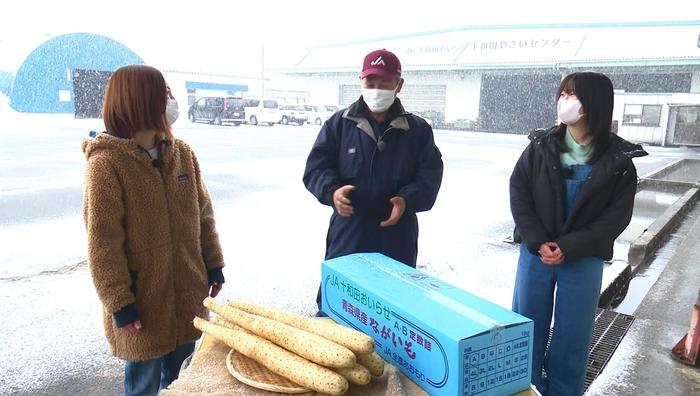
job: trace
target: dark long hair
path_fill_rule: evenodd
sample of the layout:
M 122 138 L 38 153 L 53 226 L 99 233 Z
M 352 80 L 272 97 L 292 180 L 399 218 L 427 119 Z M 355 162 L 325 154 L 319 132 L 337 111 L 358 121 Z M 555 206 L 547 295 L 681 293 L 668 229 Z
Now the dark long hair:
M 582 105 L 586 127 L 591 140 L 592 152 L 588 163 L 594 163 L 603 153 L 611 136 L 612 119 L 614 99 L 613 85 L 610 79 L 604 74 L 595 72 L 576 72 L 568 75 L 563 79 L 557 91 L 556 98 L 557 102 L 562 92 L 574 93 Z M 562 123 L 554 134 L 562 152 L 568 151 L 564 136 L 566 125 Z

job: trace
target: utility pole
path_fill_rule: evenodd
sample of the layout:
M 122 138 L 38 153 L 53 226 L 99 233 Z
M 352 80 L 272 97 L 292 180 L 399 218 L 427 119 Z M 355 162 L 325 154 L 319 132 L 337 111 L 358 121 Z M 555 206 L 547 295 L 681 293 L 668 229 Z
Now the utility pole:
M 264 88 L 265 90 L 265 55 L 264 46 L 261 46 L 261 96 L 260 94 L 261 100 L 265 97 Z

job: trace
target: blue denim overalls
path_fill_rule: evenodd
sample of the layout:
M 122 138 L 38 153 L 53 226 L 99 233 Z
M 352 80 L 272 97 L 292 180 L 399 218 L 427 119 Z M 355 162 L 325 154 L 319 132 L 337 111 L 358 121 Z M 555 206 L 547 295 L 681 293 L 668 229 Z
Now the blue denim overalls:
M 543 395 L 581 395 L 583 389 L 589 349 L 602 281 L 603 260 L 592 256 L 571 260 L 566 259 L 560 265 L 548 265 L 541 262 L 539 255 L 532 255 L 525 245 L 521 244 L 513 298 L 513 311 L 534 320 L 532 372 L 532 382 Z M 591 165 L 563 165 L 569 175 L 564 179 L 566 190 L 566 207 L 565 212 L 568 217 L 576 199 L 591 170 Z M 547 343 L 553 312 L 554 322 L 551 344 L 547 351 Z M 543 378 L 541 373 L 543 366 L 546 374 Z

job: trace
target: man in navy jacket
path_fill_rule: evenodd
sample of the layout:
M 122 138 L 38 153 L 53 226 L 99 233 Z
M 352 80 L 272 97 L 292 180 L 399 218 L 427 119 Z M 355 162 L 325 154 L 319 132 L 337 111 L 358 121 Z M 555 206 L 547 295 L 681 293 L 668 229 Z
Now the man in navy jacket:
M 347 108 L 336 113 L 324 124 L 308 157 L 303 179 L 306 188 L 323 204 L 333 207 L 326 243 L 326 259 L 359 252 L 379 252 L 412 267 L 416 267 L 418 228 L 416 213 L 431 209 L 435 201 L 441 184 L 443 169 L 441 154 L 434 142 L 432 128 L 425 120 L 405 111 L 397 96 L 403 85 L 400 61 L 392 52 L 383 49 L 371 52 L 365 57 L 361 77 L 362 96 Z M 318 301 L 320 309 L 320 288 Z

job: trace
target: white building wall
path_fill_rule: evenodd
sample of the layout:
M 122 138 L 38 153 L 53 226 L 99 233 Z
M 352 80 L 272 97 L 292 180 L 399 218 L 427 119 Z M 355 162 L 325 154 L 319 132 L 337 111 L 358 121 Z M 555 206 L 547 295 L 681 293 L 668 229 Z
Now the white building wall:
M 240 85 L 248 86 L 248 91 L 243 93 L 243 95 L 250 95 L 251 91 L 259 90 L 260 80 L 251 78 L 241 78 L 225 76 L 213 75 L 175 71 L 165 71 L 163 74 L 166 81 L 170 87 L 173 95 L 181 107 L 181 113 L 188 104 L 188 95 L 186 85 L 187 81 Z M 196 93 L 196 99 L 207 96 L 226 96 L 227 92 L 223 90 L 198 89 Z
M 250 97 L 257 98 L 261 97 L 262 84 L 260 78 L 213 75 L 176 71 L 167 71 L 163 73 L 175 98 L 183 108 L 188 105 L 188 95 L 185 82 L 204 82 L 247 86 L 248 90 L 241 93 L 243 97 Z M 268 74 L 265 79 L 265 97 L 276 99 L 283 103 L 307 103 L 309 94 L 306 79 L 301 77 L 275 74 Z M 224 96 L 228 94 L 225 90 L 205 89 L 196 89 L 195 99 L 207 96 Z

